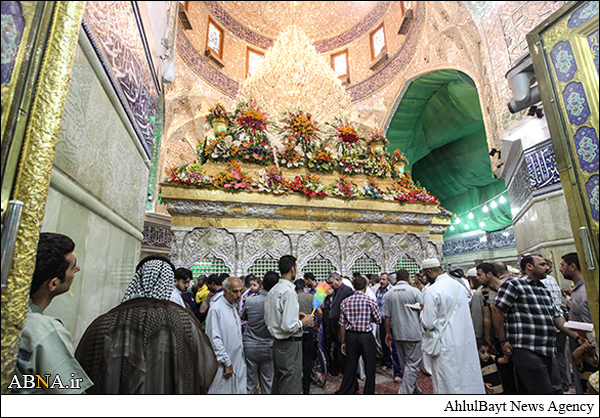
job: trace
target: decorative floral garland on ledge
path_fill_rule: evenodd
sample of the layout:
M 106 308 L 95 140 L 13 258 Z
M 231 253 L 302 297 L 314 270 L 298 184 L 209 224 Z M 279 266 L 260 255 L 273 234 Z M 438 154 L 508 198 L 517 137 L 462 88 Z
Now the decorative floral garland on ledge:
M 167 170 L 167 177 L 164 182 L 211 189 L 224 189 L 233 193 L 237 191 L 260 192 L 279 194 L 300 193 L 312 198 L 320 196 L 342 197 L 348 200 L 359 198 L 367 198 L 389 200 L 394 200 L 403 203 L 418 202 L 439 204 L 438 200 L 424 189 L 413 182 L 408 172 L 402 175 L 399 180 L 393 181 L 393 186 L 382 190 L 376 178 L 372 177 L 361 186 L 352 181 L 343 174 L 330 185 L 326 185 L 315 174 L 308 174 L 296 176 L 292 179 L 286 179 L 279 168 L 272 166 L 267 169 L 259 169 L 255 178 L 242 170 L 238 161 L 228 161 L 226 170 L 214 176 L 207 175 L 200 164 L 187 164 Z
M 400 149 L 390 155 L 387 150 L 389 142 L 381 130 L 373 129 L 368 136 L 362 136 L 358 127 L 342 117 L 337 117 L 333 123 L 318 124 L 309 113 L 300 110 L 286 111 L 279 121 L 271 121 L 255 102 L 251 101 L 239 103 L 233 113 L 229 114 L 221 103 L 216 104 L 205 117 L 214 130 L 198 146 L 197 153 L 200 164 L 188 164 L 168 169 L 165 183 L 183 184 L 201 188 L 224 189 L 233 193 L 237 191 L 262 192 L 277 194 L 301 193 L 311 198 L 320 196 L 341 197 L 346 199 L 367 198 L 399 201 L 403 204 L 412 202 L 433 203 L 439 205 L 439 201 L 424 188 L 413 181 L 408 171 L 404 172 L 404 166 L 409 163 Z M 314 173 L 339 173 L 339 178 L 327 186 L 314 174 L 300 175 L 285 179 L 279 166 L 290 168 L 305 168 Z M 227 169 L 214 176 L 207 175 L 202 164 L 210 162 L 227 162 Z M 260 164 L 269 167 L 260 169 L 254 177 L 242 171 L 240 162 Z M 369 179 L 360 186 L 347 177 L 364 173 Z M 393 178 L 392 186 L 382 190 L 376 178 Z M 440 207 L 437 212 L 440 217 L 453 217 L 450 212 Z M 271 144 L 278 143 L 278 147 Z

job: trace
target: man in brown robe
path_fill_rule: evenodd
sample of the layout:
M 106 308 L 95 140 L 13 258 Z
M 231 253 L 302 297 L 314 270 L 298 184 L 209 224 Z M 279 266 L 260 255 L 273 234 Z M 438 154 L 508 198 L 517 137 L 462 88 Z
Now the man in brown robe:
M 76 351 L 76 357 L 95 385 L 86 392 L 92 394 L 206 394 L 217 372 L 217 361 L 209 340 L 202 330 L 200 323 L 192 312 L 169 301 L 174 285 L 174 269 L 170 261 L 162 257 L 150 256 L 138 264 L 135 275 L 120 305 L 93 321 L 84 334 Z

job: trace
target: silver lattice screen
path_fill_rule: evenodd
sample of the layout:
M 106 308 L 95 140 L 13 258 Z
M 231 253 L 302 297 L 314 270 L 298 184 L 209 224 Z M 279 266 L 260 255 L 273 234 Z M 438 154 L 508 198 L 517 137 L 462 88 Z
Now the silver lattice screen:
M 226 266 L 223 260 L 216 258 L 208 259 L 210 258 L 203 258 L 196 261 L 195 264 L 190 267 L 195 280 L 202 274 L 207 275 L 213 274 L 230 273 L 230 269 Z

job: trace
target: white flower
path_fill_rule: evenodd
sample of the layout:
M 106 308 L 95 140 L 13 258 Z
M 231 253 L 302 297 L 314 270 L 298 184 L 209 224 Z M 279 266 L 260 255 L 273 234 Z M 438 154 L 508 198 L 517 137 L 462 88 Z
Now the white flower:
M 308 159 L 312 159 L 313 158 L 313 154 L 310 152 L 306 154 L 306 156 Z
M 241 145 L 241 141 L 237 140 L 235 141 L 233 141 L 233 145 L 237 146 L 235 147 L 240 147 Z

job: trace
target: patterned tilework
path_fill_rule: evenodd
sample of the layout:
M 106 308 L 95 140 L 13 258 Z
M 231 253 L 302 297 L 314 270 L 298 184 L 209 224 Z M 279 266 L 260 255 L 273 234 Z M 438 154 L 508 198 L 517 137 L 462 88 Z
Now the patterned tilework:
M 511 228 L 501 232 L 488 233 L 484 236 L 488 239 L 484 240 L 480 239 L 480 236 L 469 238 L 449 241 L 445 241 L 443 247 L 443 253 L 444 257 L 459 254 L 502 249 L 512 248 L 516 248 L 516 242 L 513 229 Z
M 535 191 L 560 183 L 560 179 L 556 163 L 555 155 L 552 147 L 550 144 L 531 153 L 526 154 L 525 158 L 527 165 L 531 187 Z
M 354 41 L 364 35 L 378 23 L 382 20 L 385 14 L 388 10 L 392 2 L 381 1 L 377 5 L 363 20 L 353 27 L 337 36 L 327 39 L 315 42 L 314 45 L 318 53 L 324 53 L 338 49 Z
M 594 62 L 597 70 L 597 72 L 600 76 L 599 63 L 599 30 L 597 30 L 591 34 L 587 37 L 589 46 L 591 51 L 594 58 Z
M 1 1 L 1 31 L 2 37 L 1 60 L 1 84 L 9 84 L 11 79 L 25 27 L 25 21 L 23 16 L 21 7 L 18 1 Z
M 146 247 L 165 248 L 171 249 L 172 234 L 169 227 L 147 223 L 144 224 L 144 225 L 142 246 Z
M 596 130 L 590 127 L 584 126 L 577 131 L 573 139 L 579 161 L 580 166 L 583 171 L 593 174 L 599 170 L 599 143 Z
M 229 32 L 247 42 L 264 50 L 269 48 L 274 45 L 274 41 L 250 30 L 238 22 L 224 10 L 220 7 L 216 1 L 205 1 L 204 4 L 213 16 L 222 24 L 226 27 Z
M 177 50 L 185 62 L 189 65 L 193 72 L 201 77 L 217 89 L 222 92 L 231 97 L 236 97 L 239 89 L 239 83 L 224 74 L 211 65 L 196 49 L 189 40 L 178 24 L 177 41 Z
M 578 69 L 573 53 L 570 42 L 566 41 L 564 42 L 560 42 L 555 45 L 551 53 L 551 57 L 559 82 L 568 82 L 572 80 Z
M 585 123 L 591 114 L 584 88 L 582 84 L 577 82 L 572 82 L 567 85 L 562 94 L 563 99 L 569 121 L 573 125 L 579 126 Z
M 599 175 L 595 175 L 590 178 L 586 184 L 586 191 L 588 196 L 592 217 L 596 222 L 599 222 L 599 214 L 600 210 L 599 205 Z
M 370 96 L 375 92 L 383 87 L 398 74 L 401 70 L 410 60 L 417 48 L 418 41 L 422 31 L 423 22 L 425 18 L 425 9 L 421 2 L 418 2 L 415 11 L 415 18 L 413 26 L 400 50 L 388 62 L 383 68 L 372 76 L 348 89 L 349 94 L 350 92 L 352 103 L 366 98 Z
M 314 45 L 318 53 L 324 53 L 338 49 L 356 40 L 365 34 L 376 24 L 381 21 L 388 10 L 392 2 L 386 1 L 380 1 L 368 15 L 357 24 L 348 30 L 334 37 L 317 41 Z M 226 27 L 229 32 L 250 44 L 265 50 L 273 46 L 274 40 L 256 33 L 240 23 L 229 14 L 215 1 L 205 1 L 204 4 L 213 16 Z
M 572 15 L 567 24 L 570 29 L 577 28 L 584 24 L 591 18 L 599 13 L 599 1 L 590 1 L 581 7 L 576 11 Z
M 157 104 L 160 94 L 159 87 L 148 52 L 144 33 L 137 15 L 135 2 L 103 2 L 89 1 L 86 5 L 83 21 L 83 27 L 96 51 L 135 130 L 149 158 L 150 157 L 154 138 L 153 127 L 150 118 L 156 116 Z

